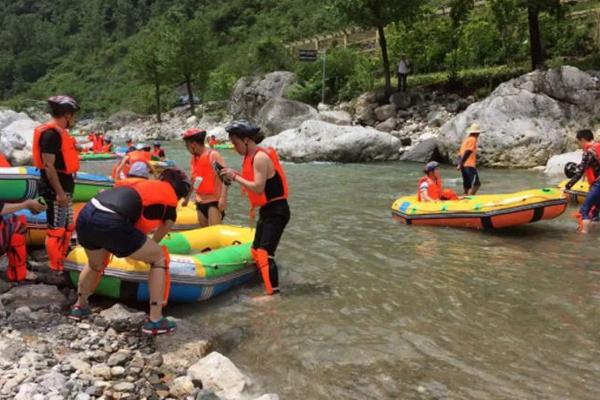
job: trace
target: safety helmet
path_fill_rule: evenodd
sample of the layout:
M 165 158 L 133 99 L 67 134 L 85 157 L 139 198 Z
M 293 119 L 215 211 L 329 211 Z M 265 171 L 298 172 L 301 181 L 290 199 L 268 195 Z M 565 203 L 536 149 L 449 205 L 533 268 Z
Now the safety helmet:
M 58 96 L 53 96 L 47 99 L 47 102 L 53 116 L 59 116 L 64 114 L 68 112 L 76 112 L 80 110 L 80 106 L 75 99 L 69 96 L 63 95 L 56 95 Z
M 236 136 L 240 138 L 245 138 L 247 137 L 253 139 L 258 135 L 260 131 L 260 127 L 246 120 L 235 120 L 225 127 L 225 129 L 229 135 Z
M 206 135 L 206 131 L 203 129 L 195 128 L 191 128 L 187 130 L 182 134 L 182 136 L 183 140 L 190 139 L 199 135 Z
M 159 180 L 164 181 L 170 183 L 179 199 L 186 197 L 189 193 L 191 189 L 191 184 L 189 179 L 185 172 L 179 169 L 175 168 L 168 168 L 163 171 L 159 176 Z
M 140 143 L 135 146 L 136 150 L 150 150 L 151 148 L 151 146 L 147 143 Z
M 571 178 L 576 174 L 577 170 L 577 164 L 573 162 L 569 162 L 565 164 L 564 169 L 564 173 L 566 177 L 570 179 Z
M 439 163 L 435 161 L 430 161 L 432 162 L 427 163 L 424 168 L 424 172 L 428 173 L 429 172 L 433 171 L 438 168 L 440 164 Z
M 112 137 L 108 135 L 106 137 L 105 135 L 104 141 L 110 143 L 112 142 Z
M 161 147 L 161 143 L 159 142 L 154 142 L 153 145 L 155 147 Z

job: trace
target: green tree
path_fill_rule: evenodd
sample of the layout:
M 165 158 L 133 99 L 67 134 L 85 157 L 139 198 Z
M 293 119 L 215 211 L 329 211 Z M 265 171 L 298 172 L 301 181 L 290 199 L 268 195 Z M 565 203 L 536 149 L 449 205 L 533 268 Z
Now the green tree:
M 542 42 L 541 35 L 539 17 L 540 12 L 545 11 L 558 13 L 561 7 L 560 0 L 522 0 L 522 5 L 527 8 L 530 42 L 530 47 L 531 65 L 532 69 L 537 69 L 543 67 L 546 56 L 542 46 Z
M 351 22 L 364 27 L 373 27 L 377 29 L 381 51 L 383 68 L 384 72 L 386 93 L 391 91 L 391 80 L 390 67 L 385 30 L 385 26 L 393 22 L 405 20 L 409 20 L 414 17 L 416 12 L 426 1 L 414 0 L 330 0 L 335 9 L 347 18 Z
M 167 52 L 166 29 L 164 25 L 160 23 L 144 30 L 134 45 L 134 49 L 130 53 L 130 66 L 137 77 L 142 81 L 154 85 L 155 90 L 156 114 L 158 122 L 162 122 L 161 117 L 161 100 L 160 89 L 165 80 L 168 75 L 168 69 L 169 65 Z

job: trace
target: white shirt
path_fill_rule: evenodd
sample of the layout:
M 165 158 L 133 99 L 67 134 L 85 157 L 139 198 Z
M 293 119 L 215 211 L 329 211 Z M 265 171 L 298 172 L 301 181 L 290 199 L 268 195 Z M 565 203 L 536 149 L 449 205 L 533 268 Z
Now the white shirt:
M 406 74 L 409 72 L 409 68 L 408 63 L 407 61 L 402 60 L 398 63 L 398 67 L 397 72 L 401 74 Z

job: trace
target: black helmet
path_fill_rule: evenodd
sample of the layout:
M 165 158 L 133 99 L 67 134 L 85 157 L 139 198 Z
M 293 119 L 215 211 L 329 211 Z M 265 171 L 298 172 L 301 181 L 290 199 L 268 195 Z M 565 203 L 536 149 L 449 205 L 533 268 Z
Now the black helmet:
M 167 168 L 160 174 L 159 179 L 161 181 L 165 181 L 171 184 L 174 189 L 176 194 L 179 199 L 186 197 L 190 191 L 191 187 L 191 184 L 185 172 L 179 169 L 175 168 Z
M 73 113 L 79 111 L 80 107 L 75 99 L 69 96 L 63 95 L 59 95 L 57 96 L 53 96 L 47 99 L 47 102 L 53 116 L 61 116 L 69 112 Z
M 577 164 L 573 162 L 569 162 L 565 164 L 564 169 L 564 173 L 566 177 L 570 179 L 571 178 L 576 174 L 577 170 Z
M 260 132 L 260 128 L 256 125 L 246 120 L 235 120 L 225 127 L 225 129 L 229 135 L 233 135 L 242 138 L 248 137 L 249 138 L 255 138 Z

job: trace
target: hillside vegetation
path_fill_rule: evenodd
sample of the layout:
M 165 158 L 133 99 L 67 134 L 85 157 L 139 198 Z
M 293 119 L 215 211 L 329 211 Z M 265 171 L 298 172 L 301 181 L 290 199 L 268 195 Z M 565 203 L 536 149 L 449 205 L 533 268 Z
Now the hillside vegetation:
M 392 70 L 400 53 L 406 53 L 416 73 L 427 74 L 421 80 L 415 75 L 413 82 L 430 83 L 428 77 L 444 77 L 431 83 L 460 81 L 462 70 L 484 67 L 483 71 L 496 71 L 502 65 L 503 76 L 526 71 L 532 62 L 528 26 L 532 4 L 539 18 L 542 58 L 551 64 L 586 61 L 591 67 L 598 66 L 598 45 L 593 33 L 598 28 L 594 19 L 575 19 L 566 17 L 571 10 L 600 6 L 598 1 L 579 2 L 569 6 L 559 6 L 557 0 L 490 0 L 479 6 L 472 0 L 397 1 L 289 0 L 234 0 L 223 2 L 200 0 L 89 0 L 76 2 L 63 0 L 0 0 L 0 101 L 16 108 L 23 107 L 54 93 L 69 93 L 80 99 L 86 113 L 108 114 L 124 108 L 146 113 L 169 108 L 179 95 L 192 91 L 206 101 L 227 99 L 235 82 L 240 76 L 280 69 L 289 69 L 298 73 L 300 81 L 289 95 L 308 102 L 318 102 L 321 92 L 321 63 L 299 63 L 283 45 L 292 41 L 352 26 L 385 26 L 387 64 L 381 62 L 382 51 L 366 53 L 339 45 L 328 52 L 327 101 L 345 100 L 369 89 L 390 83 L 384 77 L 386 69 Z M 451 7 L 450 15 L 440 16 L 441 7 Z M 484 83 L 495 78 L 476 75 Z

